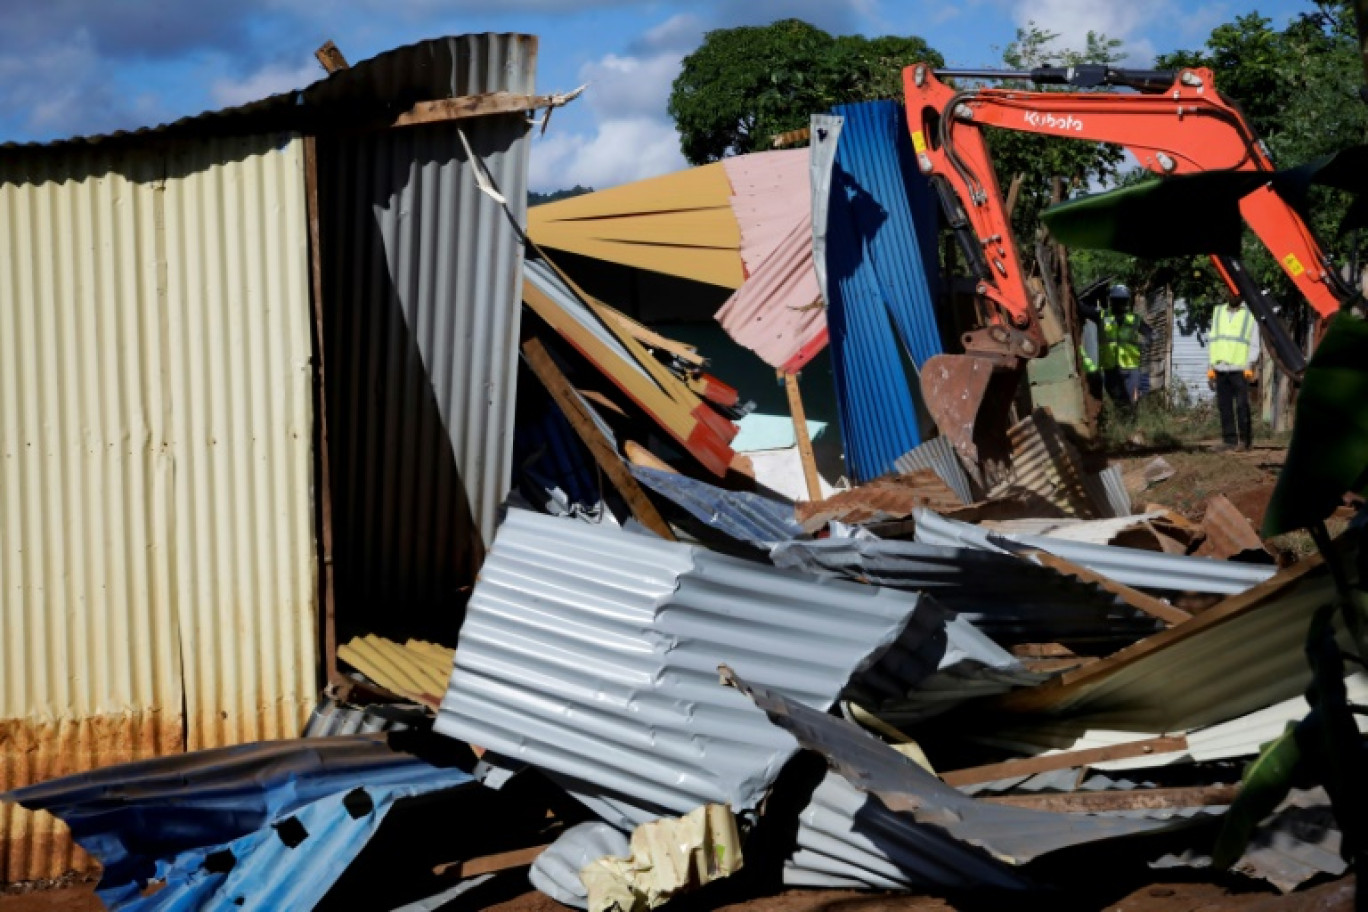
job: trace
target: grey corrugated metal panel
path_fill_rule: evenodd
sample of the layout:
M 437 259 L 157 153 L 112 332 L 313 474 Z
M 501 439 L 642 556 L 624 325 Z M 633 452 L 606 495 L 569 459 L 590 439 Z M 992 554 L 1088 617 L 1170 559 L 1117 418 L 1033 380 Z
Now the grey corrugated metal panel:
M 1281 735 L 1289 722 L 1295 722 L 1305 717 L 1311 709 L 1304 696 L 1297 696 L 1238 718 L 1191 732 L 1187 735 L 1189 751 L 1194 759 L 1200 762 L 1254 755 L 1265 744 Z M 1358 673 L 1345 678 L 1349 701 L 1362 705 L 1368 704 L 1368 674 Z M 1368 732 L 1368 718 L 1356 715 L 1355 720 L 1361 732 Z
M 579 872 L 591 862 L 604 857 L 630 858 L 631 850 L 628 837 L 618 830 L 602 822 L 589 822 L 576 825 L 563 833 L 534 861 L 529 872 L 529 880 L 535 888 L 560 903 L 578 908 L 586 908 L 588 900 L 587 891 L 579 877 Z
M 1124 547 L 1099 545 L 1038 536 L 1014 535 L 996 535 L 986 529 L 948 519 L 928 510 L 918 509 L 914 514 L 916 540 L 927 544 L 1011 553 L 1027 550 L 1044 550 L 1124 584 L 1138 588 L 1168 591 L 1187 591 L 1220 594 L 1237 594 L 1272 577 L 1277 568 L 1214 559 L 1165 554 Z
M 527 259 L 523 265 L 525 279 L 553 301 L 560 309 L 593 335 L 596 340 L 644 378 L 654 383 L 654 379 L 629 351 L 621 341 L 565 282 L 550 264 L 540 259 Z
M 1162 821 L 1090 815 L 1065 814 L 981 803 L 952 787 L 859 727 L 791 700 L 780 694 L 733 676 L 738 686 L 751 696 L 772 722 L 793 734 L 803 747 L 825 756 L 832 770 L 856 788 L 879 798 L 889 810 L 898 813 L 908 826 L 936 827 L 961 842 L 983 849 L 999 861 L 1017 865 L 1066 847 L 1162 829 Z
M 1206 334 L 1198 331 L 1182 332 L 1183 314 L 1179 313 L 1172 342 L 1172 377 L 1175 387 L 1180 386 L 1191 402 L 1208 402 L 1214 399 L 1214 392 L 1208 387 L 1206 375 L 1210 365 Z
M 387 704 L 373 704 L 365 706 L 353 706 L 325 696 L 311 714 L 301 737 L 308 738 L 327 737 L 429 727 L 430 717 L 423 707 Z
M 1132 514 L 1133 507 L 1130 495 L 1125 486 L 1120 464 L 1114 464 L 1099 472 L 1086 475 L 1084 481 L 1095 504 L 1104 509 L 1104 518 L 1127 516 Z
M 1231 868 L 1237 872 L 1268 881 L 1284 893 L 1291 892 L 1310 879 L 1322 874 L 1339 876 L 1349 868 L 1341 853 L 1343 837 L 1324 789 L 1318 787 L 1310 790 L 1293 789 L 1271 816 L 1260 824 L 1244 853 Z M 1179 855 L 1167 855 L 1151 863 L 1151 867 L 1162 869 L 1177 867 L 1210 868 L 1211 857 L 1199 850 L 1190 849 Z
M 645 536 L 512 510 L 503 525 L 473 593 L 458 645 L 456 665 L 436 723 L 437 731 L 539 767 L 581 794 L 601 794 L 650 811 L 639 815 L 639 823 L 661 811 L 684 813 L 707 802 L 729 802 L 738 812 L 752 808 L 796 746 L 792 739 L 763 725 L 748 700 L 717 685 L 716 666 L 731 663 L 802 701 L 828 708 L 854 672 L 867 666 L 912 623 L 934 632 L 943 614 L 919 611 L 907 594 L 802 576 Z
M 777 542 L 806 537 L 806 533 L 794 518 L 793 505 L 751 493 L 728 491 L 681 474 L 634 465 L 632 471 L 634 476 L 653 491 L 678 505 L 703 523 L 739 541 L 764 549 Z
M 827 281 L 826 256 L 826 237 L 829 207 L 832 189 L 832 173 L 844 117 L 826 114 L 812 114 L 810 120 L 810 147 L 809 174 L 812 198 L 813 263 L 823 301 L 829 300 Z
M 1048 410 L 1038 408 L 1035 412 L 1009 429 L 1012 451 L 1010 482 L 1012 486 L 1034 492 L 1051 501 L 1068 515 L 1086 519 L 1097 519 L 1101 505 L 1094 502 L 1088 488 L 1080 457 Z
M 875 797 L 857 789 L 839 775 L 829 772 L 817 787 L 808 806 L 801 810 L 795 851 L 785 864 L 783 875 L 786 885 L 813 887 L 849 887 L 886 890 L 940 889 L 1029 889 L 1033 884 L 1017 871 L 974 846 L 947 835 L 941 827 L 920 824 L 887 808 Z
M 457 130 L 462 131 L 508 201 L 515 220 L 524 220 L 529 145 L 528 124 L 521 116 L 502 116 L 319 140 L 326 379 L 330 444 L 334 562 L 341 623 L 378 604 L 389 605 L 387 633 L 438 639 L 452 635 L 460 619 L 451 604 L 474 577 L 510 484 L 522 272 L 522 242 L 503 207 L 479 190 Z M 521 36 L 481 35 L 445 40 L 433 46 L 426 66 L 432 94 L 532 91 L 536 45 Z
M 993 521 L 985 521 L 979 526 L 997 533 L 1011 535 L 1030 535 L 1063 540 L 1105 545 L 1121 533 L 1163 515 L 1162 511 L 1097 520 L 1042 519 L 1028 519 Z
M 908 474 L 919 469 L 931 469 L 966 505 L 974 501 L 968 478 L 948 437 L 938 436 L 921 444 L 898 458 L 895 462 L 895 468 L 899 473 Z
M 1053 793 L 1068 793 L 1082 791 L 1111 791 L 1155 787 L 1154 783 L 1138 783 L 1128 779 L 1115 779 L 1099 773 L 1088 774 L 1080 782 L 1081 769 L 1076 767 L 1051 771 L 1028 776 L 1020 776 L 989 782 L 958 786 L 961 792 L 971 795 L 1023 792 L 1032 794 Z
M 781 567 L 928 593 L 945 606 L 957 612 L 998 643 L 1050 642 L 1124 645 L 1161 628 L 1156 620 L 1136 611 L 1104 591 L 1002 553 L 929 545 L 917 542 L 864 539 L 827 539 L 818 541 L 782 543 L 771 549 L 771 559 Z
M 0 153 L 10 156 L 95 147 L 106 149 L 188 136 L 198 137 L 259 134 L 277 131 L 312 132 L 328 127 L 351 127 L 367 116 L 397 115 L 418 101 L 502 91 L 529 95 L 533 90 L 532 82 L 518 83 L 522 60 L 535 59 L 538 38 L 527 34 L 484 34 L 435 38 L 396 48 L 338 71 L 301 90 L 284 92 L 239 106 L 205 112 L 158 126 L 37 143 L 0 145 Z M 488 55 L 471 68 L 462 64 L 471 57 L 471 49 L 484 45 L 503 49 L 498 56 Z M 490 89 L 481 87 L 510 81 L 514 83 Z

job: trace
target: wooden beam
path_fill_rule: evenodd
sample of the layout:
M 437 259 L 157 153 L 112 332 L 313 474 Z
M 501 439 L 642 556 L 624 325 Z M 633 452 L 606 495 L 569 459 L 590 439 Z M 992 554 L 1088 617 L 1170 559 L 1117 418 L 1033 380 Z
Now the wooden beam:
M 779 372 L 784 381 L 796 437 L 798 450 L 810 501 L 821 501 L 822 495 L 815 457 L 808 431 L 804 408 L 796 374 Z
M 646 327 L 619 311 L 605 306 L 605 313 L 610 320 L 633 335 L 637 340 L 648 346 L 668 352 L 683 361 L 695 367 L 701 368 L 707 362 L 693 347 L 668 338 Z
M 452 875 L 459 879 L 465 879 L 484 874 L 492 873 L 531 865 L 550 844 L 492 854 L 468 860 L 450 862 L 438 865 L 433 868 L 434 876 Z
M 976 799 L 986 803 L 1057 812 L 1088 813 L 1127 810 L 1150 810 L 1229 805 L 1234 801 L 1240 790 L 1239 785 L 1215 785 L 1194 787 L 1122 790 L 1030 795 L 1001 795 L 980 797 Z
M 633 514 L 644 526 L 667 540 L 676 541 L 675 535 L 588 413 L 587 409 L 539 339 L 529 338 L 521 347 L 529 365 L 587 447 L 602 470 L 627 503 Z
M 467 119 L 499 114 L 519 113 L 556 106 L 564 102 L 560 97 L 554 96 L 518 94 L 506 92 L 488 93 L 418 102 L 406 111 L 398 115 L 388 126 L 393 127 L 403 127 Z
M 1035 551 L 1028 554 L 1041 564 L 1061 573 L 1095 585 L 1116 596 L 1129 605 L 1170 625 L 1177 625 L 1191 620 L 1192 615 L 1161 600 L 1097 573 L 1087 568 L 1045 551 Z
M 310 304 L 313 320 L 314 392 L 316 454 L 315 463 L 319 487 L 317 523 L 318 582 L 323 610 L 323 674 L 326 684 L 340 685 L 346 680 L 337 665 L 337 633 L 333 554 L 333 530 L 330 452 L 327 417 L 326 361 L 325 357 L 318 174 L 316 137 L 305 136 L 303 140 L 306 213 L 308 223 L 310 280 Z
M 947 772 L 940 777 L 948 784 L 958 786 L 981 783 L 1063 769 L 1093 765 L 1108 761 L 1183 751 L 1188 748 L 1185 736 L 1150 738 L 1122 744 L 1017 759 Z
M 1013 214 L 1025 176 L 1023 172 L 1018 172 L 1011 181 L 1005 203 L 1005 214 L 1009 221 Z
M 332 40 L 328 40 L 315 51 L 315 57 L 329 74 L 349 68 L 349 64 L 341 52 Z

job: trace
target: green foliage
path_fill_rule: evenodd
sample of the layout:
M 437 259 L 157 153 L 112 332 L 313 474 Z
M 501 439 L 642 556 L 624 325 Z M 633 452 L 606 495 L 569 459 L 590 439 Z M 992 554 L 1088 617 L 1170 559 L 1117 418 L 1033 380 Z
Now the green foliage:
M 533 191 L 528 191 L 528 207 L 545 204 L 594 192 L 593 188 L 581 186 L 577 184 L 573 188 L 561 189 L 547 193 L 541 193 Z
M 707 163 L 729 155 L 767 149 L 773 135 L 807 127 L 811 114 L 827 110 L 835 104 L 901 97 L 901 74 L 903 67 L 922 60 L 941 67 L 943 58 L 919 37 L 886 36 L 872 39 L 855 36 L 835 37 L 799 19 L 784 19 L 765 26 L 723 29 L 709 32 L 699 48 L 684 59 L 667 107 L 680 135 L 683 155 L 692 164 Z
M 1241 792 L 1225 816 L 1213 853 L 1212 867 L 1227 869 L 1241 857 L 1260 821 L 1273 812 L 1289 791 L 1301 761 L 1301 749 L 1296 736 L 1296 725 L 1290 723 L 1283 734 L 1263 747 L 1260 753 L 1244 772 Z
M 1350 313 L 1341 313 L 1335 317 L 1307 367 L 1299 396 L 1292 440 L 1263 524 L 1263 535 L 1270 536 L 1310 526 L 1326 518 L 1339 504 L 1345 491 L 1362 491 L 1368 471 L 1368 358 L 1368 323 Z
M 1071 189 L 1114 181 L 1125 158 L 1119 146 L 1074 141 L 1008 130 L 993 130 L 985 132 L 999 182 L 1005 190 L 1017 174 L 1025 175 L 1012 217 L 1014 228 L 1020 238 L 1034 238 L 1040 211 L 1051 202 L 1052 178 L 1064 178 Z M 1121 41 L 1089 31 L 1083 50 L 1056 47 L 1058 34 L 1047 32 L 1031 23 L 1025 29 L 1017 28 L 1016 37 L 1003 52 L 1003 63 L 1013 70 L 1027 70 L 1035 67 L 1119 62 L 1124 57 Z M 1036 85 L 1007 83 L 1003 86 L 1039 91 L 1044 88 Z
M 1368 109 L 1358 96 L 1364 80 L 1363 65 L 1355 35 L 1353 4 L 1345 0 L 1321 0 L 1313 13 L 1304 13 L 1279 32 L 1267 18 L 1251 12 L 1214 28 L 1202 50 L 1178 51 L 1158 58 L 1158 67 L 1204 66 L 1212 69 L 1220 92 L 1238 103 L 1280 167 L 1302 164 L 1327 153 L 1363 142 L 1368 135 Z M 1308 202 L 1312 225 L 1334 263 L 1348 262 L 1354 257 L 1359 239 L 1340 235 L 1338 228 L 1350 203 L 1348 195 L 1332 189 L 1315 188 Z M 1244 260 L 1256 280 L 1282 300 L 1297 301 L 1300 296 L 1261 242 L 1246 234 Z

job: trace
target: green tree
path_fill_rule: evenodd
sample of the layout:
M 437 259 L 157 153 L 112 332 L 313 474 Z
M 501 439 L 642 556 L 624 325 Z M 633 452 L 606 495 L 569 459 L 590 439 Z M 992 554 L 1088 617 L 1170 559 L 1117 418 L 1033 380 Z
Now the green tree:
M 1064 178 L 1072 189 L 1110 183 L 1116 178 L 1126 157 L 1119 146 L 1075 141 L 1009 130 L 988 130 L 986 134 L 998 179 L 1005 192 L 1016 174 L 1024 175 L 1013 214 L 1013 224 L 1019 238 L 1034 238 L 1040 211 L 1050 204 L 1053 178 Z M 1083 50 L 1057 47 L 1058 34 L 1045 31 L 1032 22 L 1025 28 L 1017 28 L 1015 39 L 1002 51 L 1003 64 L 1014 70 L 1027 70 L 1044 66 L 1067 66 L 1085 63 L 1112 64 L 1124 59 L 1120 41 L 1089 31 Z M 1044 87 L 1023 83 L 1006 83 L 1006 87 L 1040 92 Z
M 1347 0 L 1323 0 L 1313 12 L 1301 14 L 1284 29 L 1276 30 L 1270 20 L 1252 12 L 1215 27 L 1201 50 L 1178 51 L 1158 58 L 1159 67 L 1205 66 L 1213 71 L 1218 90 L 1238 104 L 1264 141 L 1278 168 L 1290 167 L 1368 140 L 1368 109 L 1358 97 L 1364 78 L 1352 3 Z M 1305 209 L 1311 225 L 1334 263 L 1343 264 L 1357 259 L 1359 238 L 1340 233 L 1339 226 L 1350 204 L 1347 194 L 1318 186 L 1311 191 Z M 1295 302 L 1301 298 L 1267 250 L 1251 235 L 1246 236 L 1244 260 L 1257 280 L 1284 301 Z
M 811 114 L 829 109 L 834 104 L 901 97 L 901 69 L 921 60 L 940 67 L 944 60 L 920 38 L 888 36 L 872 39 L 855 36 L 835 37 L 799 19 L 783 19 L 766 26 L 730 28 L 709 32 L 700 47 L 684 59 L 667 107 L 681 137 L 681 149 L 688 162 L 698 165 L 724 157 L 768 148 L 773 135 L 806 127 Z

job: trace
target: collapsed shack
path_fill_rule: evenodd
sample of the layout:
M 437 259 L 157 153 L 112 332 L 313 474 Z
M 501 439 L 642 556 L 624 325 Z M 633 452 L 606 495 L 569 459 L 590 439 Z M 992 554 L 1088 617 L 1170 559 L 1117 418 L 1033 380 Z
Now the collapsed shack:
M 813 206 L 767 209 L 761 163 L 725 164 L 688 180 L 766 212 L 704 258 L 738 293 L 718 314 L 788 377 L 830 341 L 853 486 L 799 503 L 776 494 L 736 444 L 750 408 L 695 347 L 665 336 L 585 290 L 555 250 L 524 234 L 527 110 L 560 102 L 531 94 L 534 38 L 483 35 L 426 42 L 367 61 L 300 92 L 136 134 L 6 151 L 5 203 L 66 244 L 87 283 L 64 283 L 37 230 L 9 314 L 37 340 L 32 373 L 83 398 L 49 425 L 31 394 L 18 425 L 41 446 L 25 463 L 21 540 L 47 552 L 9 562 L 26 573 L 4 610 L 22 632 L 4 773 L 6 876 L 29 880 L 83 865 L 44 813 L 56 814 L 105 867 L 100 896 L 114 909 L 482 904 L 531 884 L 562 903 L 592 910 L 652 907 L 690 890 L 745 897 L 787 886 L 942 892 L 1067 890 L 1072 869 L 1104 854 L 1117 883 L 1141 882 L 1152 866 L 1208 865 L 1214 830 L 1240 789 L 1240 764 L 1306 710 L 1302 634 L 1334 586 L 1318 558 L 1281 569 L 1235 504 L 1214 499 L 1199 524 L 1157 504 L 1132 505 L 1144 487 L 1079 449 L 1049 408 L 1024 409 L 990 478 L 927 425 L 909 370 L 938 353 L 954 322 L 932 302 L 926 203 L 894 105 L 848 106 L 815 122 Z M 1279 807 L 1236 869 L 1284 890 L 1345 871 L 1325 792 L 1307 789 Z M 60 571 L 82 551 L 40 512 L 54 502 L 63 520 L 88 501 L 102 535 L 128 538 L 71 585 Z M 41 593 L 55 585 L 68 611 L 49 621 Z M 96 447 L 81 449 L 86 415 L 102 415 Z M 502 92 L 497 114 L 451 116 Z M 143 270 L 96 256 L 106 239 Z M 415 822 L 460 818 L 485 825 L 422 829 Z M 796 222 L 755 244 L 778 211 Z M 138 357 L 101 342 L 107 325 Z M 1346 686 L 1361 701 L 1368 679 L 1355 672 Z

